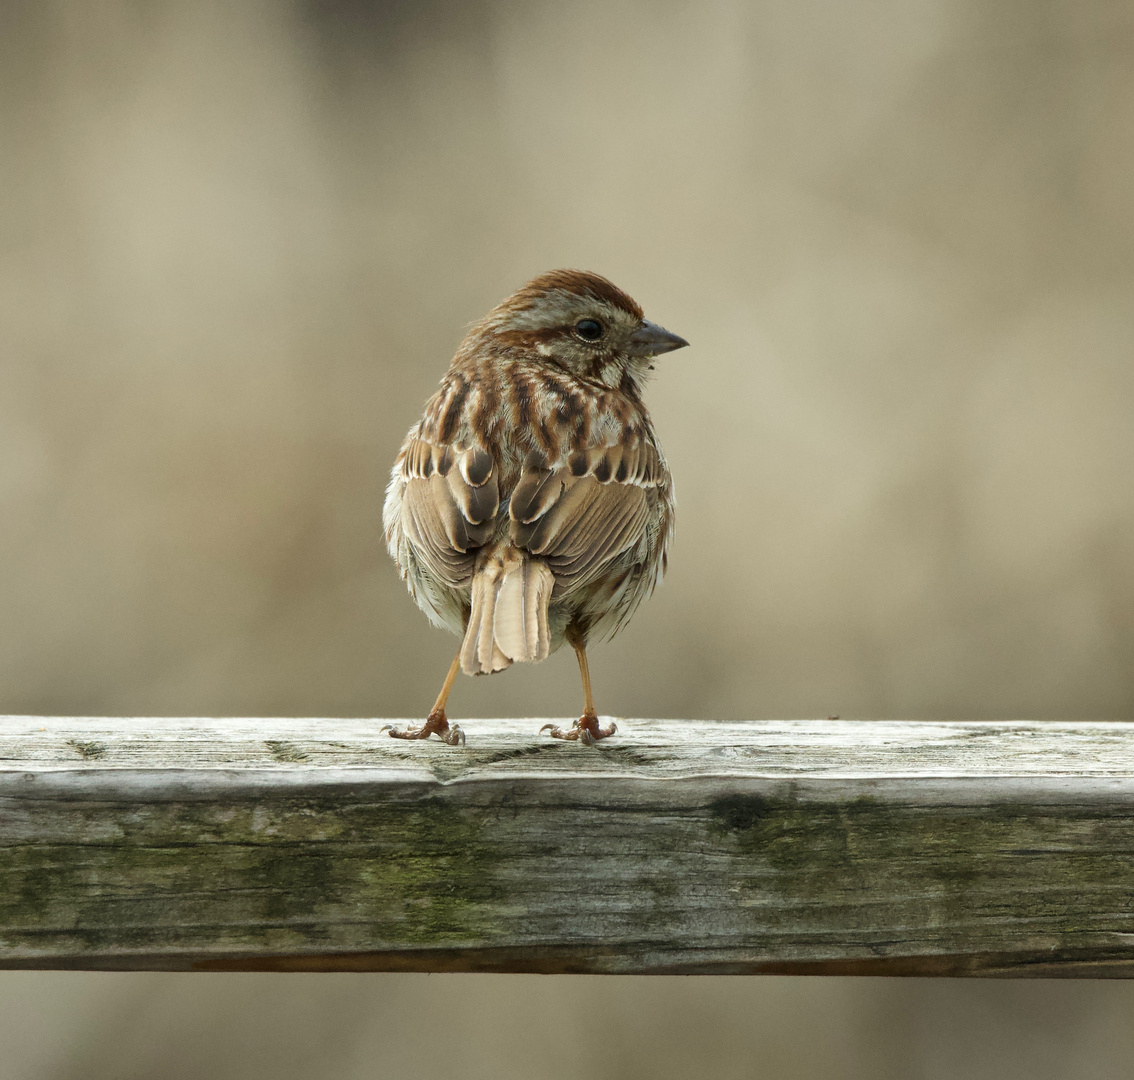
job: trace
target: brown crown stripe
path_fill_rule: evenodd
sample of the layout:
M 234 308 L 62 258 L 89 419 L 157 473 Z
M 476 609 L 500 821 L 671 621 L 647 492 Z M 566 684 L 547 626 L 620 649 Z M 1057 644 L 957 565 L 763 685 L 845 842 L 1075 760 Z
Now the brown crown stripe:
M 579 296 L 589 296 L 626 311 L 639 320 L 643 317 L 643 310 L 633 299 L 606 278 L 591 272 L 566 269 L 548 272 L 530 281 L 496 309 L 497 311 L 522 310 L 541 300 L 549 291 L 560 290 Z

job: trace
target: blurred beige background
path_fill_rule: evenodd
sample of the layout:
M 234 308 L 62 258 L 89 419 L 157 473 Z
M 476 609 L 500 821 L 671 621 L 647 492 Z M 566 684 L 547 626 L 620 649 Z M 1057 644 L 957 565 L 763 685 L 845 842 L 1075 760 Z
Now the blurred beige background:
M 649 400 L 676 477 L 680 518 L 669 578 L 625 634 L 592 656 L 599 711 L 628 716 L 1131 717 L 1134 698 L 1134 9 L 1124 2 L 971 0 L 588 2 L 3 0 L 0 24 L 0 713 L 419 715 L 430 705 L 455 645 L 414 610 L 380 544 L 380 504 L 388 466 L 469 322 L 535 272 L 562 265 L 606 273 L 694 347 L 661 360 Z M 793 980 L 609 980 L 452 977 L 195 977 L 7 974 L 0 979 L 0 1078 L 197 1076 L 836 1077 L 1129 1076 L 1134 997 L 1124 986 Z M 453 715 L 573 715 L 579 706 L 574 663 L 562 654 L 540 667 L 457 684 Z

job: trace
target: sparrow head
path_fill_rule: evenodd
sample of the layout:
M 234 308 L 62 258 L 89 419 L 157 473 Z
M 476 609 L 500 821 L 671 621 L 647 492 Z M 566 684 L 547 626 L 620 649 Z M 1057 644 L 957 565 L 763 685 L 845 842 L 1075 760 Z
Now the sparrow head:
M 645 319 L 640 305 L 605 278 L 593 273 L 574 270 L 556 270 L 533 279 L 491 311 L 469 334 L 489 338 L 498 346 L 570 371 L 578 377 L 598 381 L 612 387 L 621 385 L 627 374 L 636 382 L 650 369 L 652 358 L 688 345 L 686 340 Z

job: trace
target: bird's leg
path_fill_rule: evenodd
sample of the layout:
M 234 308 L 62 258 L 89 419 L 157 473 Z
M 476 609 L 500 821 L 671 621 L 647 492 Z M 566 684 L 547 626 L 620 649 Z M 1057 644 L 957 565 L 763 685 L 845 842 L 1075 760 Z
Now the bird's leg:
M 381 730 L 388 731 L 391 737 L 402 739 L 427 739 L 430 735 L 436 733 L 446 743 L 453 746 L 465 744 L 464 732 L 456 725 L 450 726 L 446 714 L 445 707 L 454 682 L 460 670 L 460 653 L 451 665 L 444 683 L 433 707 L 424 724 L 418 727 L 410 727 L 403 731 L 397 730 L 391 725 L 385 725 Z
M 600 727 L 594 706 L 589 669 L 585 648 L 585 639 L 579 634 L 568 631 L 568 636 L 577 656 L 584 693 L 584 713 L 570 728 L 565 730 L 550 724 L 544 726 L 540 732 L 548 731 L 552 738 L 568 740 L 577 740 L 587 745 L 615 734 L 618 729 L 613 722 L 606 728 Z

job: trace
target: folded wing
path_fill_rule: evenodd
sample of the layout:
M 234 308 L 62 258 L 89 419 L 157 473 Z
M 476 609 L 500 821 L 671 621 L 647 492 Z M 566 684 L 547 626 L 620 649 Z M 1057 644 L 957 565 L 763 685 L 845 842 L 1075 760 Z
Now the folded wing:
M 402 507 L 402 523 L 405 534 L 432 575 L 441 582 L 454 589 L 466 588 L 471 581 L 476 550 L 492 538 L 500 502 L 498 472 L 492 456 L 481 447 L 459 448 L 437 445 L 419 437 L 407 447 L 402 466 L 405 483 Z
M 664 482 L 660 456 L 651 442 L 638 438 L 619 444 L 574 453 L 555 468 L 535 455 L 529 459 L 512 494 L 509 507 L 511 534 L 516 545 L 546 560 L 555 577 L 554 597 L 562 597 L 592 582 L 617 557 L 641 544 L 652 522 L 656 522 L 660 485 Z

